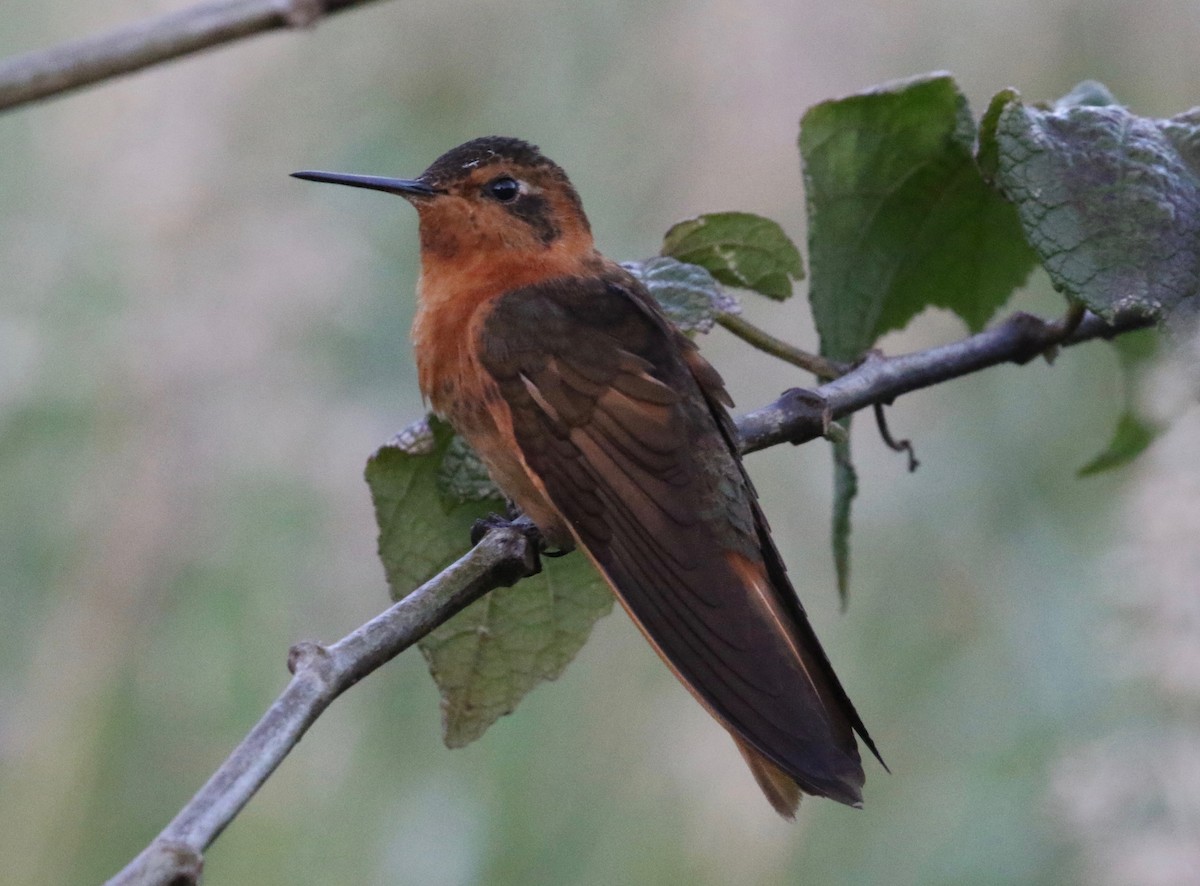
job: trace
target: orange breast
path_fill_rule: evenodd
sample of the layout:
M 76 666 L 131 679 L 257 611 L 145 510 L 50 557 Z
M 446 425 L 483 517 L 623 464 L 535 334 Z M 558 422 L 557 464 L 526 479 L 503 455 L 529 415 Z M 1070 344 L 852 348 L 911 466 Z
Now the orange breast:
M 562 237 L 549 248 L 533 253 L 499 250 L 465 250 L 446 257 L 423 251 L 421 280 L 418 287 L 419 307 L 412 331 L 422 392 L 439 411 L 454 408 L 446 399 L 457 395 L 483 399 L 489 393 L 475 355 L 477 338 L 492 301 L 505 293 L 551 279 L 587 273 L 599 267 L 601 261 L 591 244 L 590 235 Z
M 485 322 L 496 300 L 503 294 L 550 279 L 589 272 L 597 261 L 594 250 L 581 259 L 578 250 L 558 249 L 559 244 L 526 261 L 493 255 L 484 260 L 473 257 L 446 263 L 423 256 L 423 272 L 419 288 L 419 309 L 412 329 L 421 390 L 435 410 L 449 421 L 481 458 L 496 484 L 536 523 L 550 543 L 560 546 L 572 544 L 570 531 L 521 457 L 512 428 L 511 414 L 498 389 L 478 360 L 479 344 Z

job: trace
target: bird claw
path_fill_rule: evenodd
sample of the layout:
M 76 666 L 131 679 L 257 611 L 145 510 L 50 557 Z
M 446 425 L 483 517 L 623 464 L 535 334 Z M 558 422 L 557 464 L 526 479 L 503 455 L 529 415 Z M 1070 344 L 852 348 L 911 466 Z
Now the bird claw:
M 470 539 L 473 546 L 479 544 L 488 533 L 494 530 L 509 528 L 522 528 L 515 525 L 515 521 L 491 512 L 487 517 L 474 520 L 470 530 Z
M 502 517 L 494 513 L 476 520 L 471 527 L 470 536 L 472 545 L 477 545 L 489 532 L 499 529 L 513 529 L 525 536 L 536 558 L 543 556 L 550 558 L 559 558 L 571 552 L 572 548 L 549 549 L 545 540 L 537 526 L 528 517 L 523 515 L 510 504 L 508 509 L 510 517 Z

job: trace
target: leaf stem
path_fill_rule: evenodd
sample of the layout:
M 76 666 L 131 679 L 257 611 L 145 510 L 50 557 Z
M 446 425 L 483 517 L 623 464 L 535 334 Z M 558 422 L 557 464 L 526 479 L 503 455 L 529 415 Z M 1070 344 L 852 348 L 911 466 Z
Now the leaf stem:
M 716 320 L 723 327 L 756 348 L 813 374 L 823 381 L 833 380 L 845 373 L 845 368 L 821 356 L 804 351 L 766 332 L 738 315 L 724 313 L 718 315 Z
M 1042 354 L 1048 363 L 1053 363 L 1059 353 L 1061 343 L 1066 341 L 1076 330 L 1087 314 L 1087 309 L 1083 302 L 1071 299 L 1066 312 L 1060 319 L 1046 322 L 1047 333 L 1051 336 L 1052 340 Z

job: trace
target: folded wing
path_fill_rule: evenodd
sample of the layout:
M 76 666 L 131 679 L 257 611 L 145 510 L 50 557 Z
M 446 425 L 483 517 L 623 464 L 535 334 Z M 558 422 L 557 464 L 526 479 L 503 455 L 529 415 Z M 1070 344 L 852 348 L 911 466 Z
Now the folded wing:
M 774 797 L 769 785 L 781 771 L 807 792 L 857 805 L 864 777 L 853 732 L 873 745 L 829 664 L 790 585 L 736 451 L 735 434 L 721 402 L 729 402 L 717 374 L 665 320 L 641 285 L 615 267 L 603 278 L 564 278 L 511 292 L 496 300 L 480 332 L 481 364 L 500 392 L 498 420 L 511 426 L 524 461 L 649 640 L 682 681 L 730 731 L 777 809 L 795 802 Z

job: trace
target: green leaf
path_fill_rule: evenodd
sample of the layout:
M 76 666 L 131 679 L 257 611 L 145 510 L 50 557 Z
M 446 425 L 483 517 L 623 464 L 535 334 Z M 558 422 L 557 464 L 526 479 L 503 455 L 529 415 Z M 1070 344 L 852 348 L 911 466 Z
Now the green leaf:
M 1118 104 L 1117 100 L 1104 84 L 1094 80 L 1085 80 L 1078 84 L 1069 92 L 1055 103 L 1057 107 L 1114 106 Z
M 1027 105 L 1011 89 L 996 96 L 986 116 L 981 139 L 981 161 L 1004 194 L 1016 204 L 1029 242 L 1036 248 L 1055 286 L 1107 319 L 1126 310 L 1161 318 L 1177 314 L 1196 315 L 1200 286 L 1200 108 L 1167 120 L 1144 119 L 1115 104 L 1100 84 L 1083 84 L 1050 109 Z
M 440 475 L 454 436 L 448 424 L 432 416 L 408 427 L 376 452 L 367 462 L 366 479 L 371 491 L 379 532 L 379 550 L 393 598 L 399 599 L 430 578 L 463 554 L 469 548 L 469 530 L 474 521 L 491 513 L 504 511 L 504 500 L 457 501 L 445 493 Z
M 724 314 L 737 314 L 741 312 L 741 306 L 735 297 L 725 291 L 705 268 L 668 257 L 654 257 L 638 262 L 627 262 L 622 265 L 644 284 L 675 326 L 685 333 L 706 333 L 711 330 L 717 316 Z
M 479 737 L 496 718 L 512 711 L 523 696 L 541 681 L 555 679 L 584 644 L 596 619 L 611 610 L 613 596 L 588 560 L 578 554 L 543 562 L 543 572 L 508 588 L 497 588 L 422 639 L 419 644 L 442 695 L 444 740 L 454 748 Z M 393 598 L 400 599 L 468 551 L 470 527 L 476 519 L 506 509 L 503 498 L 486 494 L 493 488 L 476 456 L 445 422 L 431 416 L 408 427 L 372 456 L 365 469 L 380 531 L 379 550 Z
M 504 502 L 504 496 L 492 481 L 484 465 L 466 442 L 456 434 L 450 441 L 442 458 L 437 477 L 439 488 L 451 505 L 479 501 Z
M 419 645 L 442 694 L 444 740 L 448 747 L 461 747 L 480 737 L 496 719 L 513 711 L 523 696 L 541 681 L 557 679 L 585 642 L 596 620 L 611 611 L 614 597 L 587 558 L 577 554 L 560 559 L 543 560 L 543 572 L 509 588 L 498 588 L 423 639 Z
M 1034 267 L 1035 255 L 1025 241 L 1015 209 L 986 184 L 973 157 L 975 127 L 966 101 L 949 75 L 932 74 L 816 105 L 802 119 L 799 142 L 805 178 L 809 224 L 810 297 L 823 354 L 837 360 L 853 360 L 889 330 L 901 328 L 929 305 L 954 310 L 973 331 L 981 328 Z
M 798 249 L 777 223 L 767 218 L 744 212 L 725 212 L 704 215 L 676 224 L 665 234 L 662 255 L 707 268 L 717 280 L 727 285 L 752 290 L 777 300 L 784 300 L 792 295 L 792 280 L 802 279 L 804 274 L 802 260 Z
M 1161 428 L 1139 417 L 1131 409 L 1127 409 L 1120 417 L 1113 436 L 1106 449 L 1077 471 L 1080 477 L 1095 475 L 1127 464 L 1132 461 L 1146 449 L 1161 433 Z
M 1137 384 L 1144 367 L 1158 352 L 1160 337 L 1155 329 L 1142 329 L 1116 337 L 1110 341 L 1117 353 L 1124 380 L 1125 409 L 1119 419 L 1111 440 L 1106 449 L 1078 471 L 1080 477 L 1093 475 L 1128 464 L 1143 452 L 1165 430 L 1161 424 L 1143 418 L 1138 411 L 1137 398 Z
M 851 514 L 852 503 L 858 492 L 857 472 L 852 463 L 850 447 L 850 419 L 848 417 L 838 422 L 843 428 L 845 433 L 830 441 L 834 458 L 834 496 L 832 518 L 832 547 L 839 597 L 843 608 L 847 607 L 849 595 Z

